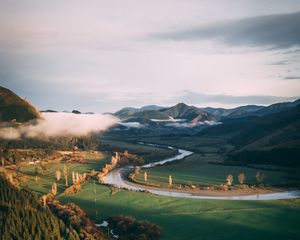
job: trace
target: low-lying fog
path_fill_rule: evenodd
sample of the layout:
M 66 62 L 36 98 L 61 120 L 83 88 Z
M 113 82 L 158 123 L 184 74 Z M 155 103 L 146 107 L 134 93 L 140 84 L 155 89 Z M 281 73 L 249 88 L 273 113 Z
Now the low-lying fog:
M 16 126 L 8 126 L 8 125 L 0 127 L 0 138 L 9 139 L 17 139 L 21 137 L 40 138 L 50 137 L 69 136 L 84 136 L 94 132 L 98 132 L 106 130 L 115 124 L 119 122 L 119 119 L 111 115 L 101 114 L 77 114 L 60 112 L 58 113 L 41 113 L 41 119 L 24 124 L 20 124 Z

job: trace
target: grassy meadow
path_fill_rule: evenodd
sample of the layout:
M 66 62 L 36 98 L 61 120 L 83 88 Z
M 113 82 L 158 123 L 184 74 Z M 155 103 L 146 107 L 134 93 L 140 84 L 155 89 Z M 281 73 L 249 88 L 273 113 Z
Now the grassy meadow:
M 210 162 L 218 162 L 223 160 L 222 155 L 212 153 L 203 155 L 199 154 L 194 154 L 181 161 L 174 163 L 145 170 L 147 171 L 148 179 L 147 183 L 157 185 L 164 186 L 168 186 L 168 178 L 171 174 L 173 179 L 173 184 L 195 184 L 207 186 L 210 185 L 216 185 L 225 184 L 227 175 L 231 174 L 234 178 L 234 183 L 238 184 L 238 177 L 239 173 L 243 173 L 247 176 L 245 182 L 249 184 L 257 183 L 256 182 L 255 176 L 258 170 L 253 168 L 249 168 L 241 166 L 230 166 L 215 164 L 210 164 Z M 266 185 L 278 185 L 289 181 L 285 172 L 261 170 L 266 176 L 265 181 Z M 136 181 L 144 183 L 144 169 L 136 176 Z
M 96 181 L 90 180 L 83 184 L 80 191 L 73 195 L 66 195 L 62 192 L 65 188 L 63 177 L 58 184 L 58 195 L 55 197 L 63 203 L 73 202 L 80 206 L 98 223 L 109 216 L 120 215 L 130 215 L 140 220 L 146 219 L 161 226 L 163 230 L 163 240 L 196 239 L 243 239 L 247 240 L 258 239 L 300 239 L 300 234 L 299 226 L 300 222 L 300 200 L 262 201 L 238 201 L 189 199 L 160 196 L 147 193 L 122 190 L 114 190 L 110 187 L 101 185 Z M 148 179 L 159 184 L 167 183 L 167 176 L 171 174 L 175 183 L 218 184 L 225 181 L 226 174 L 231 174 L 235 176 L 242 171 L 246 173 L 248 182 L 254 181 L 255 169 L 209 164 L 210 161 L 222 161 L 222 155 L 214 153 L 195 154 L 181 161 L 149 170 Z M 52 184 L 55 180 L 55 170 L 63 170 L 64 163 L 50 163 L 46 165 L 50 170 L 47 174 L 41 175 L 41 179 L 38 184 L 34 180 L 34 166 L 27 165 L 18 169 L 21 173 L 31 176 L 31 180 L 23 185 L 41 194 L 49 192 Z M 136 145 L 131 143 L 125 143 L 121 144 L 117 141 L 110 141 L 109 144 L 119 145 L 122 150 L 126 149 L 143 157 L 148 161 L 160 160 L 175 153 L 166 149 L 158 149 L 153 147 Z M 89 171 L 93 169 L 101 169 L 103 165 L 109 161 L 111 156 L 108 152 L 95 157 L 87 154 L 85 164 L 68 164 L 69 174 L 69 183 L 71 179 L 71 174 L 73 170 L 80 173 Z M 266 180 L 275 184 L 286 177 L 276 172 L 266 172 Z M 142 175 L 137 177 L 142 181 Z
M 19 169 L 19 173 L 29 176 L 29 181 L 23 183 L 23 187 L 24 185 L 40 194 L 44 194 L 50 192 L 52 184 L 56 181 L 55 172 L 60 169 L 61 173 L 61 178 L 59 182 L 57 182 L 57 188 L 58 194 L 63 193 L 65 189 L 65 182 L 63 172 L 65 165 L 68 170 L 68 181 L 69 185 L 72 184 L 72 170 L 79 173 L 83 173 L 88 172 L 94 169 L 99 171 L 106 163 L 110 162 L 111 155 L 107 153 L 103 153 L 95 155 L 85 152 L 83 154 L 85 158 L 85 163 L 71 163 L 73 164 L 68 163 L 66 164 L 61 162 L 57 162 L 45 164 L 45 166 L 48 170 L 48 172 L 43 174 L 37 174 L 41 178 L 37 183 L 35 180 L 35 169 L 37 165 L 22 165 Z
M 92 182 L 87 182 L 83 187 L 80 193 L 70 196 L 60 195 L 59 200 L 63 202 L 73 202 L 83 207 L 87 212 L 91 216 L 99 223 L 103 218 L 115 215 L 131 215 L 139 219 L 146 219 L 160 225 L 163 229 L 163 239 L 167 240 L 172 239 L 245 239 L 299 239 L 300 235 L 299 227 L 300 219 L 300 200 L 270 201 L 233 201 L 186 199 L 152 195 L 147 193 L 125 191 L 121 190 L 113 194 L 109 187 L 96 184 L 96 193 L 95 195 Z

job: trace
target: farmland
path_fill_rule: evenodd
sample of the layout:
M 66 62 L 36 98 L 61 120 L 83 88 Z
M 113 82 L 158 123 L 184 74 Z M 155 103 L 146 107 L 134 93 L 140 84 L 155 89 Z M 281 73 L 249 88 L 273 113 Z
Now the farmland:
M 270 238 L 275 239 L 281 239 L 285 238 L 296 239 L 300 238 L 300 233 L 297 229 L 300 221 L 300 200 L 264 201 L 232 201 L 187 199 L 159 196 L 147 193 L 122 190 L 118 190 L 100 184 L 92 179 L 82 185 L 80 192 L 73 195 L 66 195 L 62 192 L 65 188 L 63 180 L 59 181 L 57 199 L 63 203 L 74 202 L 83 208 L 97 223 L 108 217 L 116 215 L 131 215 L 140 220 L 146 219 L 163 227 L 163 239 L 223 239 L 236 238 L 251 239 L 255 238 L 260 239 Z M 243 169 L 249 177 L 249 182 L 254 181 L 253 176 L 255 170 L 236 167 L 208 164 L 212 159 L 221 160 L 222 156 L 214 154 L 205 154 L 205 156 L 194 154 L 184 160 L 164 166 L 149 170 L 149 179 L 153 179 L 158 185 L 166 181 L 168 174 L 173 174 L 175 182 L 185 183 L 189 181 L 200 184 L 218 184 L 223 181 L 226 174 L 230 173 L 235 175 Z M 63 170 L 64 163 L 47 163 L 50 172 L 41 176 L 40 183 L 33 181 L 34 166 L 21 167 L 20 172 L 32 176 L 30 181 L 23 185 L 41 194 L 49 192 L 52 184 L 55 180 L 54 172 L 58 169 Z M 95 169 L 99 169 L 110 160 L 111 155 L 107 152 L 97 156 L 85 155 L 86 162 L 81 164 L 68 164 L 69 174 L 74 170 L 81 173 Z M 156 154 L 155 158 L 168 155 L 163 151 L 157 151 L 155 147 L 135 145 L 138 152 L 147 159 L 147 157 Z M 267 180 L 275 184 L 285 177 L 278 172 L 267 172 Z M 121 146 L 135 152 L 134 144 L 124 142 Z M 169 156 L 174 153 L 168 152 Z M 110 144 L 117 143 L 111 141 Z

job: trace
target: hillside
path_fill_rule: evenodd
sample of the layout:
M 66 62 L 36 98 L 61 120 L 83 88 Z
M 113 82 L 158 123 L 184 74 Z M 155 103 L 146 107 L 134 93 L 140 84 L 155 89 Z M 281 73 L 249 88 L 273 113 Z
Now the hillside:
M 39 117 L 39 113 L 37 109 L 31 104 L 26 100 L 22 99 L 10 90 L 0 86 L 0 122 L 3 121 L 11 121 L 15 119 L 18 122 L 26 122 L 35 119 Z
M 178 103 L 177 105 L 170 107 L 164 107 L 153 105 L 146 106 L 141 108 L 126 107 L 114 113 L 114 115 L 118 117 L 122 120 L 128 122 L 132 122 L 134 118 L 135 120 L 139 118 L 138 122 L 142 121 L 142 122 L 154 120 L 165 120 L 180 119 L 186 122 L 191 122 L 196 123 L 200 121 L 212 120 L 215 121 L 225 121 L 229 119 L 235 119 L 247 117 L 265 116 L 266 115 L 283 111 L 296 106 L 300 103 L 300 99 L 293 102 L 288 102 L 276 103 L 268 106 L 250 105 L 241 106 L 234 108 L 229 109 L 223 108 L 215 108 L 211 107 L 199 108 L 194 106 L 190 106 L 184 103 Z
M 246 106 L 242 106 L 234 108 L 229 109 L 221 108 L 214 108 L 210 107 L 202 108 L 201 109 L 213 115 L 216 119 L 220 119 L 226 117 L 230 117 L 238 115 L 239 116 L 248 113 L 257 111 L 264 108 L 264 106 L 250 105 L 244 105 Z
M 232 138 L 232 142 L 239 146 L 243 146 L 243 148 L 251 146 L 257 148 L 261 148 L 278 146 L 283 144 L 292 147 L 291 143 L 285 144 L 292 139 L 294 141 L 298 141 L 300 138 L 300 105 L 282 112 L 270 114 L 262 117 L 255 118 L 249 121 L 244 128 L 239 131 L 239 133 Z
M 213 136 L 227 136 L 229 142 L 235 146 L 235 150 L 230 153 L 230 160 L 236 162 L 259 163 L 271 163 L 281 165 L 300 166 L 300 105 L 297 106 L 286 109 L 288 110 L 270 114 L 260 117 L 255 116 L 236 119 L 225 120 L 223 124 L 203 131 L 200 135 Z
M 137 113 L 149 111 L 157 111 L 163 109 L 163 107 L 155 105 L 148 105 L 140 108 L 126 107 L 121 109 L 115 113 L 113 114 L 123 119 L 126 118 L 127 118 Z
M 67 227 L 64 223 L 55 216 L 52 213 L 47 207 L 44 208 L 40 202 L 37 195 L 27 190 L 20 190 L 14 187 L 0 174 L 0 194 L 1 198 L 0 205 L 0 233 L 1 239 L 56 239 L 60 240 L 64 239 L 73 240 L 80 239 L 76 231 L 72 228 Z
M 191 121 L 197 118 L 197 119 L 202 121 L 207 120 L 212 118 L 211 114 L 193 106 L 189 106 L 183 103 L 179 103 L 176 105 L 168 108 L 164 108 L 156 106 L 147 106 L 142 108 L 138 110 L 134 108 L 126 108 L 122 109 L 114 114 L 116 116 L 124 120 L 133 119 L 158 120 L 182 119 L 187 121 Z
M 228 115 L 224 117 L 229 118 L 237 118 L 253 116 L 264 116 L 269 114 L 281 112 L 287 110 L 300 104 L 300 99 L 299 99 L 293 102 L 284 102 L 272 104 L 265 107 L 252 105 L 254 106 L 249 105 L 249 108 L 246 106 L 239 107 L 235 109 L 236 110 L 232 112 Z

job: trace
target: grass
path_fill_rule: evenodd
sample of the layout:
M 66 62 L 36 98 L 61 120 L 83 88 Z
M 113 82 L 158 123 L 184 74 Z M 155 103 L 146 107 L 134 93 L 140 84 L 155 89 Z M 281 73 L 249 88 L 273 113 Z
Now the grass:
M 200 239 L 241 239 L 245 240 L 262 239 L 300 239 L 300 200 L 262 201 L 238 201 L 187 199 L 159 196 L 146 193 L 121 190 L 113 193 L 109 187 L 98 184 L 94 184 L 94 180 L 87 181 L 78 193 L 68 196 L 63 193 L 65 187 L 61 179 L 57 199 L 64 203 L 73 202 L 81 206 L 97 223 L 110 216 L 119 215 L 130 215 L 140 220 L 146 219 L 161 226 L 163 230 L 163 240 Z M 222 161 L 222 156 L 214 153 L 207 153 L 203 156 L 198 153 L 176 163 L 151 169 L 148 175 L 149 181 L 157 181 L 157 183 L 167 182 L 167 175 L 172 174 L 174 182 L 190 182 L 202 184 L 217 184 L 224 181 L 226 175 L 231 173 L 235 176 L 241 171 L 246 173 L 248 181 L 253 181 L 253 177 L 256 170 L 237 167 L 207 164 L 212 160 L 217 161 Z M 24 185 L 40 193 L 50 192 L 51 184 L 55 181 L 54 172 L 58 169 L 63 170 L 63 163 L 53 163 L 46 166 L 50 169 L 50 173 L 41 176 L 40 184 L 36 184 L 32 179 Z M 164 151 L 152 147 L 135 145 L 131 143 L 124 143 L 119 146 L 132 152 L 142 154 L 147 157 L 148 161 L 160 159 L 172 153 Z M 74 168 L 77 172 L 84 172 L 94 169 L 99 169 L 111 159 L 109 154 L 104 154 L 98 158 L 87 157 L 87 162 L 83 164 L 69 164 L 69 175 Z M 266 180 L 275 183 L 280 181 L 285 177 L 276 172 L 266 172 Z M 34 167 L 30 166 L 24 166 L 21 171 L 33 177 Z M 110 144 L 120 144 L 116 141 L 110 141 Z
M 237 175 L 242 172 L 246 174 L 246 183 L 256 183 L 255 175 L 258 170 L 246 167 L 230 166 L 210 164 L 211 161 L 218 162 L 222 160 L 222 155 L 216 154 L 205 154 L 205 157 L 199 154 L 195 154 L 182 160 L 171 164 L 153 168 L 146 170 L 148 175 L 148 183 L 159 185 L 168 185 L 168 176 L 172 175 L 174 185 L 175 184 L 188 184 L 211 185 L 220 185 L 221 183 L 225 183 L 226 176 L 230 174 L 234 176 L 234 183 L 238 183 Z M 288 181 L 285 173 L 276 171 L 262 171 L 266 176 L 265 183 L 268 185 L 277 185 Z M 136 179 L 139 182 L 144 182 L 144 171 L 141 171 L 138 175 Z
M 102 143 L 108 146 L 109 146 L 115 151 L 123 152 L 123 151 L 127 150 L 131 153 L 133 153 L 140 156 L 144 158 L 146 163 L 153 162 L 172 156 L 176 154 L 176 152 L 177 151 L 166 148 L 166 149 L 159 148 L 155 148 L 151 146 L 141 145 L 138 144 L 121 141 L 109 139 L 104 139 L 103 138 Z
M 26 175 L 30 177 L 29 181 L 23 183 L 23 187 L 24 185 L 40 194 L 44 194 L 50 192 L 52 184 L 56 182 L 55 173 L 57 170 L 61 170 L 61 178 L 58 183 L 58 194 L 63 193 L 65 189 L 65 181 L 63 175 L 63 170 L 66 165 L 68 169 L 68 181 L 70 186 L 72 179 L 72 170 L 79 173 L 83 173 L 88 172 L 94 169 L 99 171 L 104 165 L 110 161 L 111 155 L 109 154 L 103 154 L 95 156 L 86 152 L 85 151 L 84 155 L 86 162 L 79 164 L 80 163 L 65 164 L 61 162 L 50 163 L 45 165 L 45 167 L 50 170 L 44 174 L 39 174 L 40 180 L 37 182 L 35 182 L 35 166 L 31 165 L 24 165 L 19 168 L 19 172 Z
M 103 218 L 114 215 L 131 215 L 141 220 L 146 219 L 160 225 L 163 229 L 164 239 L 249 239 L 299 239 L 300 235 L 299 225 L 300 221 L 300 200 L 278 201 L 230 201 L 187 199 L 158 196 L 146 193 L 131 192 L 122 190 L 112 195 L 109 187 L 96 184 L 96 195 L 93 191 L 93 182 L 88 182 L 83 187 L 80 193 L 70 196 L 60 195 L 59 200 L 63 202 L 73 202 L 83 207 L 91 217 L 92 215 L 99 223 Z

